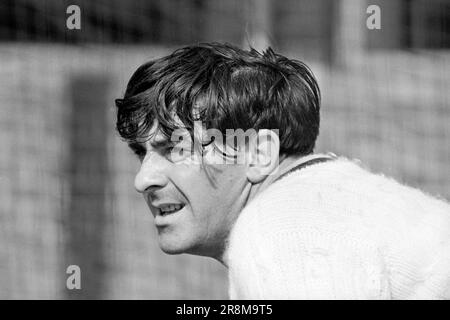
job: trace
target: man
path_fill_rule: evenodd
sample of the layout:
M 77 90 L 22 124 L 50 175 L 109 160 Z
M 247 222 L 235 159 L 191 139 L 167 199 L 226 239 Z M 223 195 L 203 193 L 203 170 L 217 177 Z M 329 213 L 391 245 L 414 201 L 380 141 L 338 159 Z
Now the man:
M 153 215 L 161 249 L 168 254 L 187 253 L 213 257 L 229 268 L 230 298 L 249 299 L 283 298 L 290 299 L 443 299 L 450 298 L 450 206 L 446 203 L 380 175 L 370 173 L 348 159 L 312 153 L 319 130 L 320 90 L 312 73 L 304 63 L 284 57 L 269 49 L 263 53 L 241 50 L 230 45 L 211 43 L 186 47 L 139 67 L 130 80 L 123 99 L 117 99 L 117 129 L 142 162 L 135 179 L 135 187 L 144 197 Z

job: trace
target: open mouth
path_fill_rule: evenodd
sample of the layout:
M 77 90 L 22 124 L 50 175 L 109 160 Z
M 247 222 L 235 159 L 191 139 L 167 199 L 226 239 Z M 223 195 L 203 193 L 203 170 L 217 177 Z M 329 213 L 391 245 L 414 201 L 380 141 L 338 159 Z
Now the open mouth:
M 160 207 L 159 210 L 159 212 L 161 216 L 165 216 L 173 214 L 181 210 L 185 206 L 182 204 L 168 204 L 170 205 L 165 205 Z

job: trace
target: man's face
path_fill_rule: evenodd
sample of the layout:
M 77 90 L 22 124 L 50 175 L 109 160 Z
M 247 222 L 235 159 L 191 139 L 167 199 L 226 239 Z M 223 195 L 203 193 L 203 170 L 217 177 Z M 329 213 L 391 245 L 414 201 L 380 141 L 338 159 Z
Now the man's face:
M 206 173 L 205 166 L 195 162 L 189 157 L 179 157 L 173 160 L 170 142 L 162 134 L 157 133 L 148 141 L 143 144 L 131 146 L 140 157 L 141 165 L 135 179 L 135 187 L 138 192 L 142 193 L 154 217 L 154 222 L 158 232 L 160 248 L 168 254 L 187 253 L 210 256 L 218 259 L 223 252 L 226 240 L 233 224 L 244 205 L 250 186 L 245 174 L 245 166 L 241 164 L 226 164 L 210 166 Z M 204 163 L 217 163 L 210 157 L 218 157 L 214 152 L 207 152 L 203 157 Z

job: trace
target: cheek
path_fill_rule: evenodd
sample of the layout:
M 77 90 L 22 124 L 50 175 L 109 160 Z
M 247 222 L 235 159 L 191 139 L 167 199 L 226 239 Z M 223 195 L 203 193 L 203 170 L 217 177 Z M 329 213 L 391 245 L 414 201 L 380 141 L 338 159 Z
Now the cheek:
M 215 184 L 213 187 L 208 180 L 206 187 L 200 192 L 201 196 L 200 201 L 202 201 L 213 210 L 212 214 L 222 215 L 227 213 L 230 208 L 236 201 L 240 194 L 239 187 L 240 175 L 236 175 L 231 169 L 221 171 L 223 172 L 217 174 L 213 177 Z
M 180 167 L 173 170 L 172 179 L 173 182 L 186 199 L 187 203 L 191 208 L 191 215 L 195 215 L 205 207 L 211 199 L 215 198 L 215 190 L 205 173 L 199 165 L 180 165 Z
M 208 173 L 199 165 L 181 165 L 173 170 L 173 176 L 180 182 L 176 184 L 184 194 L 191 207 L 191 214 L 195 217 L 200 216 L 204 217 L 209 215 L 222 214 L 224 210 L 231 206 L 239 195 L 239 184 L 242 180 L 245 174 L 241 167 L 228 165 L 210 166 L 206 169 Z
M 223 211 L 224 197 L 224 190 L 218 188 L 214 188 L 208 180 L 203 180 L 193 179 L 189 185 L 186 193 L 189 199 L 190 211 L 190 217 L 195 220 L 195 224 L 206 224 L 217 215 L 221 215 Z

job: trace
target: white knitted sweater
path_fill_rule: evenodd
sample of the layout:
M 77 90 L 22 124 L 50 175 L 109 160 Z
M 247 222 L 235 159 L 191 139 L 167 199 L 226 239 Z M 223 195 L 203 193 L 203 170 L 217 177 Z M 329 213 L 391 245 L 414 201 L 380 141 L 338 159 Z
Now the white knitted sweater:
M 433 198 L 418 190 L 402 185 L 391 179 L 368 172 L 353 162 L 342 158 L 336 160 L 317 164 L 292 172 L 260 193 L 244 208 L 236 222 L 231 233 L 226 254 L 229 271 L 229 294 L 231 299 L 450 299 L 450 206 L 446 201 Z

